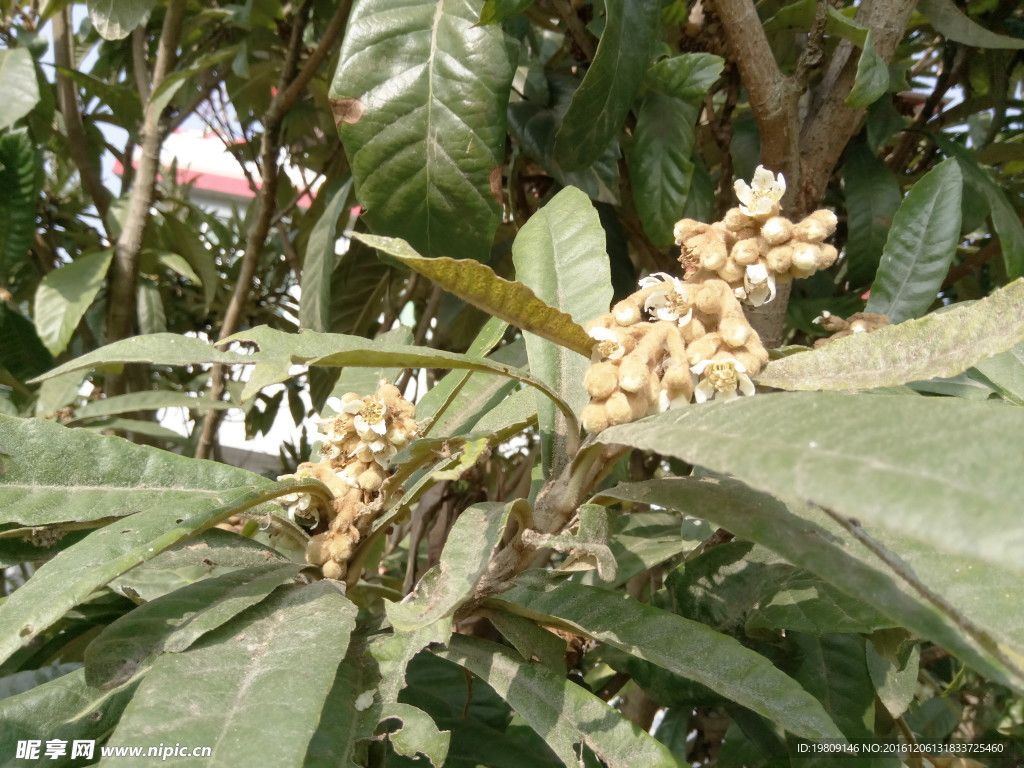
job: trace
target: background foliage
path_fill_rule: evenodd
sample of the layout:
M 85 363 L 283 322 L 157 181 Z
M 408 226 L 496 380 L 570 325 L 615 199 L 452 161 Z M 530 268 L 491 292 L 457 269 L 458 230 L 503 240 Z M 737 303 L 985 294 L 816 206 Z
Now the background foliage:
M 988 745 L 971 759 L 994 766 L 1024 761 L 1024 604 L 1021 599 L 1020 456 L 1024 455 L 1024 124 L 1021 87 L 1024 16 L 1011 2 L 748 0 L 307 0 L 5 2 L 0 20 L 0 435 L 0 756 L 10 761 L 18 739 L 98 739 L 101 744 L 215 744 L 212 763 L 232 766 L 273 754 L 278 765 L 403 765 L 418 754 L 438 766 L 795 764 L 797 740 L 831 738 Z M 840 262 L 752 314 L 766 345 L 782 348 L 758 383 L 790 391 L 691 407 L 609 430 L 581 445 L 577 424 L 589 341 L 581 328 L 653 271 L 679 272 L 671 226 L 684 216 L 713 222 L 733 203 L 732 184 L 762 164 L 787 176 L 786 213 L 796 218 L 825 205 L 838 213 Z M 425 435 L 396 458 L 395 492 L 343 589 L 304 564 L 306 533 L 270 502 L 289 492 L 328 493 L 317 481 L 279 482 L 218 462 L 220 415 L 241 408 L 249 435 L 267 432 L 280 411 L 295 422 L 295 440 L 281 447 L 282 473 L 310 455 L 307 418 L 334 393 L 371 393 L 382 376 L 414 394 Z M 246 172 L 253 202 L 224 218 L 203 211 L 159 150 L 183 125 L 215 133 Z M 793 355 L 824 333 L 811 319 L 866 310 L 888 314 L 897 325 Z M 185 437 L 159 423 L 160 409 L 186 406 L 193 416 Z M 899 765 L 897 758 L 870 757 L 858 766 Z

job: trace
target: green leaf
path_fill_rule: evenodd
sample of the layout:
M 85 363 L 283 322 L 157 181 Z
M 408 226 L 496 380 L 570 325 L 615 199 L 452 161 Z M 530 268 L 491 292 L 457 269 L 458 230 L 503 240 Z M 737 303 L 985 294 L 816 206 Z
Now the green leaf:
M 83 430 L 66 428 L 47 420 L 0 417 L 0 443 L 6 455 L 0 456 L 0 523 L 37 527 L 65 521 L 91 521 L 128 515 L 139 510 L 167 503 L 175 503 L 184 508 L 201 500 L 219 497 L 223 489 L 247 485 L 257 488 L 272 486 L 272 482 L 256 474 L 219 463 L 196 460 L 146 446 L 136 445 L 119 438 L 97 435 Z
M 523 517 L 529 514 L 529 507 L 523 499 L 512 503 L 486 502 L 471 506 L 461 513 L 449 533 L 438 563 L 421 578 L 414 591 L 400 603 L 389 603 L 385 606 L 388 618 L 397 631 L 406 632 L 423 628 L 442 619 L 453 616 L 459 607 L 474 596 L 479 582 L 484 575 L 507 527 L 510 515 L 515 515 L 523 525 Z
M 30 690 L 36 687 L 68 674 L 82 667 L 81 661 L 55 664 L 48 666 L 16 673 L 0 678 L 0 699 L 8 698 Z
M 303 261 L 299 321 L 300 327 L 325 332 L 330 330 L 331 280 L 336 264 L 337 228 L 348 199 L 352 184 L 350 178 L 332 195 L 325 205 L 323 213 L 314 226 L 309 236 Z
M 109 689 L 119 686 L 148 669 L 161 653 L 174 653 L 184 651 L 198 639 L 264 599 L 279 586 L 293 578 L 301 566 L 297 564 L 276 562 L 242 569 L 193 583 L 142 605 L 108 625 L 87 647 L 85 657 L 87 682 L 96 688 Z
M 811 502 L 894 533 L 906 535 L 949 553 L 976 557 L 1015 571 L 1023 569 L 1024 531 L 1012 524 L 1019 509 L 1018 457 L 1024 454 L 1024 412 L 998 403 L 973 402 L 951 398 L 888 397 L 821 393 L 782 393 L 684 408 L 604 431 L 600 436 L 601 443 L 618 443 L 671 456 L 735 477 L 757 489 Z M 758 450 L 747 450 L 753 437 Z
M 643 80 L 660 25 L 660 3 L 656 0 L 624 0 L 606 4 L 607 20 L 593 61 L 571 101 L 555 140 L 555 153 L 562 167 L 568 170 L 576 170 L 597 160 L 618 136 Z
M 982 27 L 958 9 L 952 0 L 918 0 L 918 10 L 925 15 L 934 29 L 948 39 L 978 48 L 1013 49 L 1024 49 L 1024 40 L 994 33 Z
M 36 292 L 34 304 L 34 318 L 39 337 L 54 356 L 63 352 L 70 340 L 77 325 L 103 286 L 105 276 L 113 257 L 113 249 L 106 249 L 83 256 L 47 274 L 40 283 Z
M 798 633 L 786 634 L 802 654 L 801 664 L 793 675 L 807 691 L 816 697 L 845 735 L 852 740 L 870 739 L 873 735 L 875 689 L 869 677 L 865 654 L 865 638 L 856 634 L 837 634 L 814 636 Z
M 1024 342 L 1017 345 L 1008 351 L 990 358 L 979 363 L 972 369 L 972 376 L 980 379 L 997 391 L 1007 400 L 1017 405 L 1024 405 Z
M 80 542 L 58 554 L 44 565 L 0 607 L 0 659 L 5 659 L 60 618 L 67 610 L 116 577 L 180 541 L 217 523 L 233 514 L 268 500 L 276 490 L 258 492 L 249 488 L 225 489 L 219 496 L 195 500 L 187 508 L 174 501 L 138 512 L 127 521 L 119 521 L 92 533 Z
M 379 678 L 374 660 L 367 652 L 366 640 L 357 632 L 351 636 L 348 650 L 343 661 L 339 666 L 323 709 L 330 716 L 321 718 L 316 731 L 311 737 L 304 768 L 349 768 L 350 763 L 355 763 L 357 744 L 360 739 L 369 739 L 377 722 L 366 723 L 357 707 L 357 702 L 361 693 L 372 691 Z
M 477 23 L 481 25 L 496 24 L 523 12 L 533 4 L 534 0 L 485 0 Z
M 53 363 L 52 357 L 37 336 L 34 324 L 14 309 L 9 307 L 4 303 L 0 303 L 0 337 L 5 340 L 0 352 L 0 365 L 8 371 L 19 382 L 25 381 L 47 370 Z
M 883 96 L 889 90 L 889 71 L 888 66 L 875 50 L 872 31 L 869 30 L 858 62 L 856 77 L 854 84 L 846 100 L 846 105 L 856 110 L 865 108 Z
M 175 273 L 197 286 L 203 286 L 203 281 L 185 258 L 176 253 L 162 252 L 156 256 L 158 262 Z
M 587 196 L 578 189 L 567 186 L 529 219 L 516 236 L 512 249 L 517 277 L 543 301 L 574 319 L 573 333 L 583 332 L 581 326 L 608 311 L 613 292 L 603 230 L 599 216 Z M 589 350 L 594 341 L 588 336 L 586 344 L 562 347 L 547 333 L 534 334 L 524 333 L 532 373 L 549 385 L 578 414 L 587 403 L 587 395 L 581 384 L 589 363 Z M 560 419 L 549 403 L 538 401 L 538 421 L 542 436 L 543 466 L 547 476 L 557 475 L 571 456 L 571 447 L 579 438 L 575 426 Z
M 647 75 L 648 90 L 641 103 L 633 136 L 627 155 L 636 206 L 646 233 L 657 246 L 668 247 L 674 242 L 673 227 L 675 222 L 684 216 L 691 189 L 695 167 L 692 158 L 695 139 L 694 126 L 699 115 L 703 96 L 721 72 L 724 62 L 720 57 L 702 53 L 689 53 L 660 61 L 651 67 Z
M 563 186 L 574 186 L 582 190 L 594 200 L 615 205 L 619 203 L 619 143 L 609 143 L 598 159 L 592 163 L 573 171 L 566 171 L 555 158 L 555 145 L 557 132 L 575 91 L 577 80 L 569 75 L 555 72 L 535 71 L 533 77 L 542 77 L 548 93 L 547 103 L 531 100 L 514 101 L 509 104 L 508 117 L 510 133 L 522 148 L 524 155 L 532 158 Z
M 355 238 L 395 258 L 445 289 L 486 312 L 582 355 L 589 357 L 593 341 L 571 316 L 541 299 L 525 283 L 499 278 L 488 266 L 469 260 L 457 260 L 446 258 L 423 258 L 402 240 L 354 233 Z
M 93 24 L 102 37 L 108 40 L 119 40 L 125 38 L 137 27 L 142 23 L 155 4 L 155 0 L 88 0 L 88 6 L 89 14 Z
M 505 139 L 505 112 L 514 69 L 503 31 L 498 26 L 476 26 L 480 4 L 462 0 L 366 0 L 353 6 L 330 94 L 337 109 L 345 115 L 340 132 L 366 219 L 375 231 L 404 238 L 428 256 L 446 255 L 459 258 L 486 259 L 502 208 L 491 194 L 490 175 L 503 163 Z
M 36 229 L 35 210 L 39 191 L 40 159 L 28 134 L 22 131 L 13 131 L 0 136 L 0 187 L 5 192 L 0 198 L 0 278 L 4 279 L 10 270 L 22 263 L 31 245 Z M 8 53 L 0 50 L 0 55 Z M 35 75 L 32 71 L 33 83 Z
M 891 386 L 939 377 L 955 376 L 991 356 L 1005 352 L 1024 339 L 1024 317 L 1018 310 L 1024 303 L 1024 279 L 1019 279 L 982 300 L 963 305 L 867 333 L 855 334 L 826 344 L 816 349 L 771 361 L 756 377 L 759 384 L 790 390 L 841 390 Z
M 157 284 L 153 281 L 146 279 L 141 279 L 138 285 L 137 294 L 137 310 L 140 332 L 144 334 L 154 334 L 167 331 L 166 319 L 163 304 Z
M 813 573 L 920 636 L 949 649 L 984 674 L 1013 685 L 1013 672 L 994 654 L 1014 653 L 1008 639 L 1019 645 L 1021 612 L 1010 606 L 1017 592 L 1008 587 L 1019 574 L 979 562 L 976 558 L 955 558 L 918 543 L 913 551 L 908 545 L 909 537 L 897 540 L 880 527 L 872 533 L 904 558 L 914 551 L 911 567 L 927 569 L 924 583 L 932 590 L 956 599 L 957 616 L 940 613 L 932 602 L 884 567 L 875 555 L 858 544 L 850 534 L 824 513 L 805 506 L 788 506 L 776 499 L 731 479 L 675 478 L 621 485 L 601 494 L 600 501 L 614 499 L 679 508 L 779 553 L 791 563 Z M 970 615 L 983 615 L 991 626 L 999 628 L 1002 646 L 983 648 L 963 631 Z M 1024 684 L 1024 675 L 1018 675 L 1016 685 Z
M 0 51 L 0 102 L 3 106 L 0 110 L 0 130 L 6 129 L 31 112 L 40 99 L 34 60 L 28 48 L 19 47 Z
M 880 701 L 893 718 L 901 717 L 908 709 L 916 694 L 920 662 L 920 647 L 905 630 L 890 630 L 874 633 L 866 647 L 866 660 L 870 676 Z
M 1000 240 L 1001 249 L 1007 275 L 1012 279 L 1024 275 L 1024 225 L 1013 206 L 1008 199 L 1004 190 L 992 177 L 991 173 L 980 165 L 975 154 L 958 143 L 936 133 L 932 138 L 943 152 L 957 159 L 966 182 L 983 196 L 987 202 L 991 213 L 993 227 Z
M 856 286 L 866 285 L 874 278 L 893 219 L 901 201 L 901 193 L 898 181 L 893 171 L 864 144 L 857 141 L 849 146 L 843 173 L 844 188 L 848 221 L 848 237 L 846 252 L 849 279 Z
M 576 743 L 584 743 L 610 768 L 633 768 L 640 765 L 651 768 L 676 768 L 680 765 L 664 746 L 582 687 L 540 664 L 524 662 L 511 651 L 497 644 L 461 635 L 452 635 L 448 650 L 434 650 L 436 654 L 465 667 L 484 680 L 542 737 L 568 767 L 579 764 Z
M 204 411 L 209 409 L 224 410 L 234 407 L 231 403 L 223 401 L 212 401 L 205 397 L 192 395 L 187 393 L 162 390 L 154 390 L 92 400 L 80 407 L 76 408 L 74 418 L 68 423 L 72 423 L 86 419 L 136 411 L 157 410 L 168 408 L 184 407 L 191 410 Z
M 111 737 L 112 743 L 187 742 L 215 747 L 207 763 L 214 766 L 260 765 L 271 755 L 277 766 L 301 766 L 334 679 L 330 674 L 308 674 L 303 671 L 311 652 L 325 669 L 334 670 L 344 658 L 355 623 L 356 607 L 341 594 L 336 583 L 324 580 L 307 586 L 278 589 L 273 595 L 242 616 L 204 637 L 187 652 L 161 655 L 143 681 Z M 166 765 L 183 765 L 195 762 L 192 758 L 169 758 Z
M 111 691 L 104 691 L 87 685 L 83 670 L 79 669 L 21 694 L 0 701 L 0 721 L 5 725 L 0 731 L 0 749 L 4 755 L 15 756 L 18 741 L 33 739 L 43 741 L 59 739 L 70 743 L 74 740 L 102 740 L 114 727 L 135 690 L 135 685 Z M 52 765 L 54 761 L 45 758 L 41 749 L 41 759 L 35 763 L 19 760 L 14 764 L 29 765 Z
M 894 323 L 924 315 L 935 299 L 956 249 L 960 231 L 962 176 L 956 161 L 949 159 L 936 166 L 914 185 L 896 212 L 866 308 L 868 312 L 887 314 Z
M 30 382 L 42 382 L 72 371 L 86 370 L 121 371 L 125 363 L 153 363 L 176 366 L 193 365 L 205 363 L 252 364 L 252 360 L 246 356 L 231 352 L 222 352 L 201 339 L 168 333 L 143 336 L 136 336 L 112 343 L 67 362 Z
M 816 0 L 799 0 L 784 6 L 773 16 L 764 23 L 765 30 L 769 32 L 800 31 L 809 32 L 814 22 L 816 10 Z M 862 49 L 869 30 L 853 21 L 837 9 L 829 7 L 826 28 L 826 34 L 849 40 Z
M 162 218 L 163 228 L 168 234 L 170 241 L 180 256 L 201 280 L 204 299 L 204 309 L 208 311 L 215 299 L 220 279 L 213 253 L 205 248 L 198 238 L 198 234 L 192 227 L 169 214 L 165 213 Z
M 490 603 L 548 624 L 552 618 L 573 632 L 587 636 L 707 686 L 733 701 L 774 720 L 794 734 L 811 739 L 842 738 L 839 732 L 817 702 L 767 659 L 741 645 L 734 639 L 718 633 L 704 625 L 607 590 L 566 582 L 556 586 L 521 584 L 490 599 Z
M 396 751 L 400 754 L 416 759 L 419 754 L 425 755 L 435 768 L 441 768 L 445 763 L 449 748 L 450 732 L 438 730 L 431 717 L 421 710 L 409 704 L 395 703 L 386 708 L 385 718 L 389 720 L 399 720 L 402 724 L 400 728 L 389 732 L 389 737 Z

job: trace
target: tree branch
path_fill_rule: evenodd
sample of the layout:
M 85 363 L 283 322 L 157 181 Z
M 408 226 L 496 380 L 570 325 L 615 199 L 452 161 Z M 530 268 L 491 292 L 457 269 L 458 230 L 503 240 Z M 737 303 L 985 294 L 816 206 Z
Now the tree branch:
M 72 161 L 78 170 L 82 186 L 92 201 L 109 237 L 110 231 L 106 227 L 106 218 L 112 198 L 111 192 L 103 185 L 101 170 L 98 160 L 90 154 L 88 141 L 79 107 L 76 88 L 67 73 L 75 69 L 73 58 L 73 39 L 70 6 L 66 6 L 53 16 L 54 56 L 56 67 L 55 81 L 58 107 L 64 118 L 68 152 Z
M 849 42 L 844 40 L 838 47 L 822 84 L 820 106 L 810 112 L 800 137 L 802 156 L 795 212 L 802 216 L 819 205 L 832 173 L 850 139 L 858 132 L 866 110 L 855 110 L 846 105 L 846 100 L 855 82 L 858 61 Z M 914 0 L 874 0 L 859 7 L 855 20 L 872 31 L 876 52 L 886 64 L 890 63 L 915 5 Z
M 243 312 L 248 300 L 259 256 L 263 249 L 274 218 L 277 185 L 279 176 L 278 157 L 281 145 L 281 123 L 284 116 L 301 94 L 332 49 L 345 25 L 351 5 L 351 0 L 343 0 L 338 6 L 318 46 L 296 74 L 305 28 L 308 23 L 312 2 L 304 3 L 293 26 L 277 93 L 264 116 L 264 130 L 261 140 L 261 186 L 255 202 L 257 214 L 248 234 L 238 278 L 223 319 L 218 339 L 223 340 L 238 330 Z M 210 458 L 223 411 L 211 410 L 206 413 L 195 453 L 196 458 Z M 214 365 L 211 370 L 210 398 L 220 401 L 225 391 L 226 375 L 224 366 Z
M 116 243 L 114 259 L 111 267 L 106 328 L 108 342 L 130 337 L 135 329 L 139 255 L 142 249 L 143 235 L 153 200 L 159 165 L 159 156 L 166 130 L 161 125 L 161 109 L 150 99 L 146 104 L 140 138 L 141 152 L 137 173 L 130 193 L 127 213 L 121 234 Z M 171 71 L 176 60 L 186 4 L 185 0 L 169 0 L 159 42 L 158 51 L 149 92 L 154 93 Z M 112 376 L 107 379 L 108 396 L 119 393 L 123 388 L 123 377 Z M 126 163 L 131 163 L 132 158 L 126 157 Z

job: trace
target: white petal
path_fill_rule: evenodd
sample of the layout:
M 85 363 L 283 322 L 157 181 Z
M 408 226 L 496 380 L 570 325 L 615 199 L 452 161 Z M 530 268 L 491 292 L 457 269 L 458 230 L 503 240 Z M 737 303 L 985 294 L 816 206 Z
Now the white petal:
M 751 201 L 752 195 L 752 191 L 747 182 L 741 179 L 736 181 L 734 184 L 734 192 L 739 201 L 745 205 Z M 745 206 L 741 205 L 741 210 L 743 210 Z
M 387 427 L 383 418 L 381 420 L 371 426 L 372 431 L 380 435 L 384 435 L 387 431 Z
M 325 406 L 329 407 L 336 413 L 340 413 L 343 411 L 344 405 L 340 399 L 336 397 L 331 397 L 326 401 Z
M 588 335 L 592 338 L 598 341 L 614 341 L 618 342 L 618 336 L 610 329 L 598 326 L 589 330 Z
M 662 272 L 656 272 L 639 280 L 639 286 L 642 288 L 648 287 L 659 284 L 663 282 L 669 282 L 673 279 L 668 273 Z
M 678 318 L 677 323 L 679 327 L 682 327 L 689 323 L 693 315 L 693 311 L 691 307 L 686 313 L 686 314 Z
M 658 400 L 658 412 L 662 413 L 668 410 L 671 406 L 671 401 L 666 390 L 660 388 Z
M 739 373 L 738 378 L 739 390 L 742 394 L 747 396 L 755 394 L 755 387 L 749 376 L 744 373 Z
M 699 375 L 703 374 L 704 371 L 713 361 L 709 359 L 704 359 L 706 360 L 702 360 L 695 365 L 690 368 L 691 372 L 699 376 Z
M 695 388 L 694 392 L 695 402 L 700 403 L 704 402 L 715 397 L 716 392 L 710 381 L 704 380 L 699 383 Z
M 365 406 L 364 400 L 359 399 L 353 399 L 343 404 L 342 408 L 343 412 L 350 414 L 358 414 Z
M 658 320 L 670 322 L 676 322 L 678 319 L 678 315 L 672 310 L 666 307 L 659 307 L 655 310 L 654 315 Z

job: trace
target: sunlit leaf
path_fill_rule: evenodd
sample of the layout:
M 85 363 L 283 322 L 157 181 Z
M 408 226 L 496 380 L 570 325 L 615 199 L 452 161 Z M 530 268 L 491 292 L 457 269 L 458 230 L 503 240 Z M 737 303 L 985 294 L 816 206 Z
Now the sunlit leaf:
M 402 237 L 429 256 L 485 259 L 502 210 L 490 192 L 489 175 L 503 162 L 506 108 L 513 68 L 503 31 L 498 26 L 475 26 L 481 7 L 469 0 L 368 0 L 355 4 L 349 17 L 337 71 L 330 92 L 335 103 L 345 103 L 347 118 L 340 124 L 340 134 L 350 161 L 359 202 L 367 209 L 364 215 L 376 232 Z
M 7 129 L 31 111 L 39 101 L 40 97 L 34 62 L 31 51 L 26 47 L 19 47 L 0 51 L 0 116 L 0 130 Z
M 104 250 L 85 255 L 48 273 L 39 284 L 34 301 L 34 317 L 38 335 L 51 353 L 56 355 L 64 351 L 71 339 L 77 325 L 103 286 L 105 276 L 113 257 L 113 249 Z
M 351 179 L 337 189 L 324 206 L 324 210 L 309 236 L 303 262 L 299 321 L 300 327 L 324 332 L 330 330 L 331 276 L 336 265 L 337 227 L 351 190 Z
M 896 212 L 866 308 L 868 312 L 887 314 L 894 323 L 922 316 L 935 300 L 955 251 L 960 232 L 962 175 L 955 160 L 947 159 L 931 170 L 914 185 Z
M 812 351 L 788 356 L 771 362 L 755 377 L 760 384 L 788 390 L 824 390 L 862 389 L 895 385 L 939 377 L 955 376 L 991 356 L 1005 352 L 1024 339 L 1024 315 L 1017 310 L 1024 304 L 1024 279 L 1019 279 L 979 301 L 879 329 L 870 333 L 855 334 L 826 344 Z
M 89 14 L 93 24 L 102 36 L 108 40 L 119 40 L 125 38 L 137 27 L 141 24 L 155 4 L 155 0 L 89 0 L 88 4 Z
M 918 10 L 925 15 L 934 29 L 948 39 L 978 48 L 1013 49 L 1024 49 L 1024 40 L 991 32 L 978 24 L 956 7 L 952 0 L 919 0 Z
M 869 29 L 858 62 L 856 77 L 854 84 L 846 100 L 846 104 L 853 109 L 863 109 L 884 95 L 889 90 L 889 73 L 888 66 L 875 49 L 873 39 L 873 34 Z

